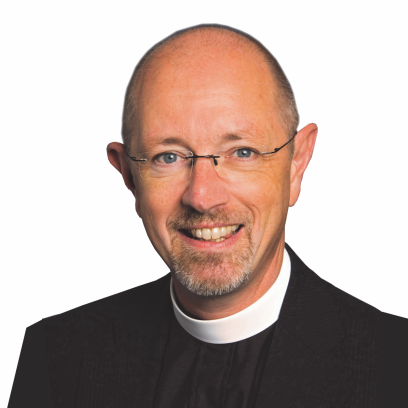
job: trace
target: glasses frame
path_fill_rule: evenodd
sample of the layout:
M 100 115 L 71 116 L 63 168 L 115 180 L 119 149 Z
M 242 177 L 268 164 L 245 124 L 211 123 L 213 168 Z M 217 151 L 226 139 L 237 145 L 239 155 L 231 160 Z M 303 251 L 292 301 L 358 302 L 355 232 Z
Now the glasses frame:
M 222 156 L 212 155 L 198 155 L 192 154 L 188 156 L 185 156 L 185 159 L 192 159 L 192 166 L 194 165 L 195 161 L 195 159 L 202 158 L 208 158 L 213 159 L 213 161 L 216 171 L 217 169 L 218 163 L 217 159 L 221 157 Z M 295 132 L 294 136 L 288 141 L 280 147 L 276 148 L 272 151 L 268 152 L 262 152 L 261 155 L 267 155 L 274 154 L 278 152 L 291 142 L 295 137 L 297 134 L 297 132 Z M 138 159 L 135 157 L 129 155 L 125 145 L 125 152 L 129 159 L 130 159 L 135 162 L 144 162 L 148 160 L 146 159 Z

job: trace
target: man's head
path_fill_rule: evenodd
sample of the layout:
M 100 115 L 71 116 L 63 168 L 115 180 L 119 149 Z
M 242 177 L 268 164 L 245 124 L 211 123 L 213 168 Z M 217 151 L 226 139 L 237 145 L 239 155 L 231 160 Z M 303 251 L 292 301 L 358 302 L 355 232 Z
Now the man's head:
M 244 34 L 218 26 L 201 26 L 177 33 L 153 48 L 138 65 L 127 90 L 124 114 L 123 135 L 128 155 L 148 162 L 133 162 L 126 155 L 123 145 L 114 142 L 107 147 L 110 162 L 122 173 L 125 182 L 136 198 L 136 209 L 155 248 L 170 268 L 179 283 L 190 292 L 204 297 L 230 293 L 252 280 L 261 279 L 270 268 L 276 253 L 284 244 L 284 229 L 288 207 L 295 204 L 299 194 L 303 173 L 311 157 L 317 130 L 316 125 L 309 125 L 296 135 L 293 153 L 289 145 L 274 154 L 266 154 L 283 145 L 292 137 L 298 124 L 298 116 L 291 88 L 278 64 L 259 43 Z M 192 155 L 214 155 L 220 158 L 202 158 L 188 159 Z

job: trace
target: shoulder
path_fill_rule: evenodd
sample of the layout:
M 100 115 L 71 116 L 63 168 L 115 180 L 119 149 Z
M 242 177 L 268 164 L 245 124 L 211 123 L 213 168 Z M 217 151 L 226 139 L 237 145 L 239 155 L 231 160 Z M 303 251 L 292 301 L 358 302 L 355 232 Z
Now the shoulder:
M 127 290 L 86 304 L 57 315 L 45 318 L 47 326 L 63 326 L 67 324 L 73 324 L 79 320 L 98 319 L 102 321 L 110 318 L 117 313 L 131 301 L 135 301 L 141 305 L 148 304 L 154 302 L 157 297 L 161 296 L 165 288 L 169 290 L 170 280 L 170 273 L 157 280 L 137 287 L 135 287 Z
M 292 271 L 296 270 L 298 276 L 302 276 L 303 284 L 307 293 L 305 296 L 311 296 L 318 293 L 322 297 L 330 298 L 330 302 L 334 307 L 336 313 L 344 328 L 359 319 L 369 320 L 373 326 L 377 326 L 381 313 L 378 309 L 342 290 L 322 278 L 308 267 L 303 262 L 294 252 L 287 244 L 285 244 L 291 259 Z
M 408 319 L 385 313 L 329 283 L 308 268 L 296 255 L 292 253 L 293 265 L 298 271 L 298 276 L 303 275 L 303 284 L 306 289 L 304 296 L 317 299 L 316 293 L 322 299 L 332 299 L 324 305 L 327 309 L 332 308 L 332 312 L 336 315 L 341 327 L 342 334 L 338 343 L 332 350 L 328 358 L 332 363 L 341 368 L 353 381 L 355 385 L 351 389 L 347 398 L 350 406 L 363 406 L 363 400 L 372 406 L 385 407 L 408 407 L 408 394 L 406 385 L 408 384 Z M 330 320 L 326 319 L 320 322 L 326 326 L 330 325 Z M 325 313 L 317 309 L 316 315 Z
M 407 318 L 382 312 L 381 315 L 380 319 L 382 328 L 386 330 L 391 330 L 395 333 L 404 336 L 408 335 L 408 320 Z
M 131 307 L 136 316 L 145 314 L 149 310 L 154 310 L 156 306 L 161 304 L 161 299 L 168 295 L 170 282 L 170 273 L 160 279 L 78 307 L 60 314 L 43 319 L 41 324 L 43 327 L 47 349 L 50 354 L 57 354 L 74 351 L 72 349 L 85 348 L 91 344 L 101 344 L 110 345 L 114 340 L 114 333 L 112 329 L 113 321 L 124 310 Z
M 319 277 L 333 298 L 340 320 L 344 321 L 348 319 L 369 319 L 376 326 L 378 326 L 382 312 L 375 307 L 342 290 L 328 282 L 320 278 Z
M 389 363 L 393 360 L 394 364 L 399 364 L 403 361 L 405 366 L 408 367 L 408 319 L 403 317 L 398 316 L 382 312 L 379 318 L 379 342 L 383 353 L 379 356 L 382 358 Z M 408 372 L 407 374 L 407 381 L 408 379 Z
M 304 265 L 304 272 L 311 284 L 320 287 L 322 291 L 328 293 L 333 300 L 337 316 L 340 322 L 344 336 L 338 347 L 334 350 L 331 357 L 340 362 L 342 366 L 347 366 L 350 372 L 358 372 L 359 390 L 360 394 L 366 392 L 373 399 L 375 394 L 376 403 L 378 407 L 402 407 L 408 406 L 408 394 L 407 390 L 408 378 L 408 319 L 383 312 L 333 285 L 321 278 Z M 374 388 L 369 384 L 377 384 Z
M 378 391 L 378 407 L 392 406 L 393 407 L 404 407 L 408 406 L 408 394 L 407 390 L 408 378 L 408 373 L 407 369 L 408 365 L 408 319 L 386 313 L 381 313 L 379 321 L 379 344 L 378 367 L 377 369 L 379 386 Z
M 340 319 L 343 317 L 352 318 L 361 318 L 370 319 L 375 325 L 378 331 L 379 338 L 382 342 L 381 336 L 386 332 L 388 337 L 397 337 L 405 340 L 405 344 L 408 344 L 408 320 L 407 318 L 383 312 L 371 305 L 363 301 L 340 289 L 314 274 L 330 292 L 334 300 Z M 394 335 L 390 336 L 391 332 Z

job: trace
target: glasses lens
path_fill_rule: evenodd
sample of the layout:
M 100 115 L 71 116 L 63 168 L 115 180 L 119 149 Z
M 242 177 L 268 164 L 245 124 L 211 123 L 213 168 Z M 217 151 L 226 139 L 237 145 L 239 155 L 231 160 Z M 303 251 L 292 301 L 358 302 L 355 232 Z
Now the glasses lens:
M 220 157 L 219 162 L 219 168 L 218 172 L 221 177 L 228 179 L 230 179 L 237 175 L 237 176 L 241 177 L 246 173 L 248 173 L 261 170 L 265 161 L 268 158 L 261 154 L 268 151 L 266 146 L 249 146 L 238 146 L 230 148 L 226 151 L 219 153 Z
M 192 152 L 188 151 L 176 150 L 162 151 L 156 150 L 141 154 L 138 159 L 144 161 L 138 161 L 141 177 L 144 179 L 159 179 L 162 181 L 169 181 L 185 179 L 191 175 L 192 167 L 192 163 L 191 159 L 187 159 L 186 156 L 191 156 Z

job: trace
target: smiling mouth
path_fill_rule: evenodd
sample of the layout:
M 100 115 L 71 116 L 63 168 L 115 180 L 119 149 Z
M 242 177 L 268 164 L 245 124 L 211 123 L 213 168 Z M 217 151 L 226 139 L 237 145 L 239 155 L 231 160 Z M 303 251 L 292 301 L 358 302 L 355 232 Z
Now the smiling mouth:
M 211 228 L 186 229 L 182 229 L 181 232 L 190 238 L 195 240 L 213 242 L 221 242 L 231 237 L 237 233 L 241 229 L 242 225 L 236 224 L 227 226 Z

